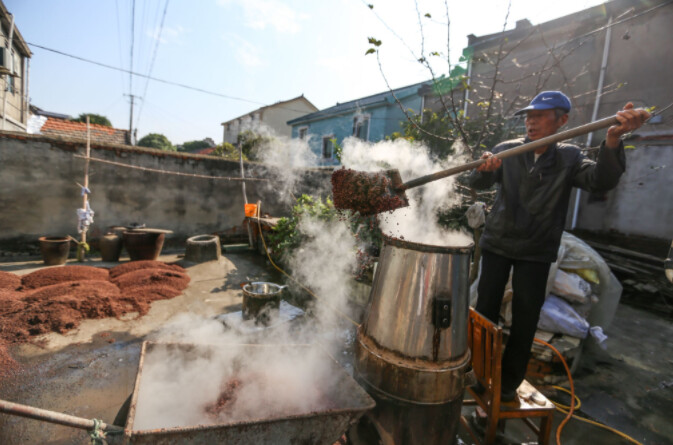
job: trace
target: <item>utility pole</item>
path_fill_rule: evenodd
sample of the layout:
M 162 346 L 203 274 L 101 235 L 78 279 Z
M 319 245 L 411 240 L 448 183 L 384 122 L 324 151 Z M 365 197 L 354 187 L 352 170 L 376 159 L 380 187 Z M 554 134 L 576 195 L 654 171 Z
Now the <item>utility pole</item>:
M 130 145 L 134 145 L 133 136 L 133 117 L 134 99 L 138 96 L 136 96 L 132 94 L 125 95 L 129 97 L 130 97 L 130 111 L 129 132 L 129 143 Z

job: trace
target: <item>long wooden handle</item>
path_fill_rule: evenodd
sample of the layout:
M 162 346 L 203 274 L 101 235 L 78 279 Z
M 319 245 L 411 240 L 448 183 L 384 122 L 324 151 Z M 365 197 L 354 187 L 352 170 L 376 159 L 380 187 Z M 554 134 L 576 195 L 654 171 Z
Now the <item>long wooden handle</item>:
M 592 132 L 607 127 L 618 124 L 617 116 L 611 116 L 597 121 L 586 124 L 545 137 L 495 154 L 494 157 L 501 159 L 517 155 L 534 150 L 538 148 Z M 474 169 L 485 163 L 488 159 L 479 159 L 462 165 L 454 167 L 411 180 L 404 183 L 394 189 L 398 191 L 403 191 L 415 187 L 466 171 Z
M 93 420 L 51 411 L 11 402 L 0 399 L 0 412 L 6 413 L 39 420 L 86 430 L 94 430 L 94 425 Z M 101 423 L 100 428 L 107 432 L 123 432 L 124 428 L 111 424 Z

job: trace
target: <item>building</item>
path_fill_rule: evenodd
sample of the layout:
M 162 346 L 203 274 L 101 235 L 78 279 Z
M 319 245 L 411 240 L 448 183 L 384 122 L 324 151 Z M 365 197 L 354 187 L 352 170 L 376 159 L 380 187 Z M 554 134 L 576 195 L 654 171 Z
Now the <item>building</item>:
M 253 111 L 222 123 L 223 129 L 223 141 L 233 144 L 237 143 L 239 134 L 246 130 L 253 130 L 263 127 L 270 130 L 277 135 L 290 137 L 291 133 L 291 128 L 286 122 L 295 118 L 319 110 L 307 99 L 302 95 L 295 98 L 259 108 Z
M 31 116 L 29 120 L 29 133 L 38 134 L 49 136 L 65 137 L 75 139 L 86 140 L 87 136 L 87 127 L 86 123 L 72 121 L 70 116 L 62 114 L 45 111 L 34 106 L 30 106 L 31 112 Z M 130 145 L 129 131 L 95 124 L 90 124 L 89 132 L 91 143 L 126 145 Z
M 313 152 L 319 157 L 321 165 L 338 165 L 334 150 L 334 142 L 341 144 L 345 138 L 352 136 L 366 141 L 375 142 L 382 140 L 393 133 L 400 131 L 400 124 L 406 120 L 405 110 L 412 110 L 416 113 L 423 109 L 423 97 L 418 91 L 428 82 L 415 84 L 342 103 L 338 103 L 332 107 L 299 117 L 288 122 L 292 129 L 292 138 L 307 138 Z
M 489 106 L 493 114 L 509 117 L 518 109 L 526 105 L 534 95 L 543 90 L 563 90 L 571 99 L 573 107 L 567 129 L 612 115 L 630 100 L 637 107 L 664 107 L 673 102 L 673 90 L 670 86 L 673 75 L 673 3 L 669 0 L 613 0 L 603 4 L 534 26 L 527 20 L 518 21 L 514 29 L 484 36 L 468 35 L 469 51 L 473 55 L 468 66 L 467 82 L 471 88 L 454 90 L 455 96 L 460 98 L 461 108 L 472 120 L 478 119 Z M 670 223 L 673 219 L 673 200 L 670 192 L 673 188 L 673 116 L 670 110 L 642 127 L 627 142 L 627 170 L 616 189 L 605 196 L 592 196 L 580 191 L 572 198 L 567 224 L 567 229 L 582 229 L 599 232 L 612 232 L 670 239 Z M 604 130 L 577 138 L 573 141 L 581 146 L 596 147 L 605 135 Z M 515 118 L 510 125 L 523 128 L 523 121 Z
M 28 90 L 29 59 L 33 55 L 14 22 L 13 17 L 8 11 L 2 1 L 0 1 L 0 29 L 3 45 L 0 45 L 0 88 L 2 88 L 2 94 L 0 111 L 1 115 L 1 130 L 16 131 L 27 131 L 27 123 L 29 115 Z

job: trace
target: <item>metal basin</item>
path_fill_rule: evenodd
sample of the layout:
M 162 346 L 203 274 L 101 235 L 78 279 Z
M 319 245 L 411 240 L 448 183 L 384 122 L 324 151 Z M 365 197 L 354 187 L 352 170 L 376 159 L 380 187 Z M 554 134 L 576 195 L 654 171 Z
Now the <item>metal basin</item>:
M 144 342 L 142 348 L 138 372 L 122 444 L 210 444 L 214 443 L 286 445 L 295 444 L 332 444 L 366 411 L 374 407 L 374 401 L 327 353 L 312 345 L 234 345 L 218 346 Z M 212 406 L 227 406 L 228 401 L 220 405 L 224 392 L 219 392 L 231 379 L 232 373 L 244 382 L 226 397 L 235 403 L 214 417 Z M 253 405 L 247 405 L 246 395 L 255 395 Z M 284 383 L 284 378 L 293 375 L 298 376 L 290 383 Z M 277 363 L 276 357 L 286 356 L 285 363 Z M 286 363 L 297 362 L 297 368 L 288 368 Z M 284 398 L 295 398 L 287 403 L 280 401 Z M 268 378 L 277 385 L 268 385 Z M 309 362 L 301 361 L 311 356 Z
M 243 317 L 245 319 L 255 318 L 258 322 L 267 323 L 269 320 L 269 311 L 273 309 L 278 309 L 280 304 L 281 294 L 286 287 L 270 282 L 248 282 L 241 285 L 243 292 L 243 301 L 242 305 Z

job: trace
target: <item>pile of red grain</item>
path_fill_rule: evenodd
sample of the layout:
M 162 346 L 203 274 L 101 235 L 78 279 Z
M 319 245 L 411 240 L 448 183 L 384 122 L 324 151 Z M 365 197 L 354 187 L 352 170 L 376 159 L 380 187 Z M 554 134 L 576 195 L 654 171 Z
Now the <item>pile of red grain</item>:
M 172 298 L 181 294 L 188 284 L 190 279 L 182 267 L 155 261 L 134 261 L 109 269 L 78 265 L 44 268 L 20 277 L 11 273 L 0 271 L 0 377 L 16 370 L 17 365 L 5 349 L 8 344 L 28 341 L 34 336 L 50 332 L 64 333 L 77 327 L 83 319 L 118 317 L 130 312 L 136 312 L 142 315 L 147 314 L 152 301 Z
M 408 205 L 404 198 L 402 193 L 396 193 L 391 179 L 386 174 L 361 172 L 350 169 L 341 168 L 333 172 L 331 179 L 334 207 L 338 209 L 352 210 L 363 216 L 373 215 L 392 210 Z

